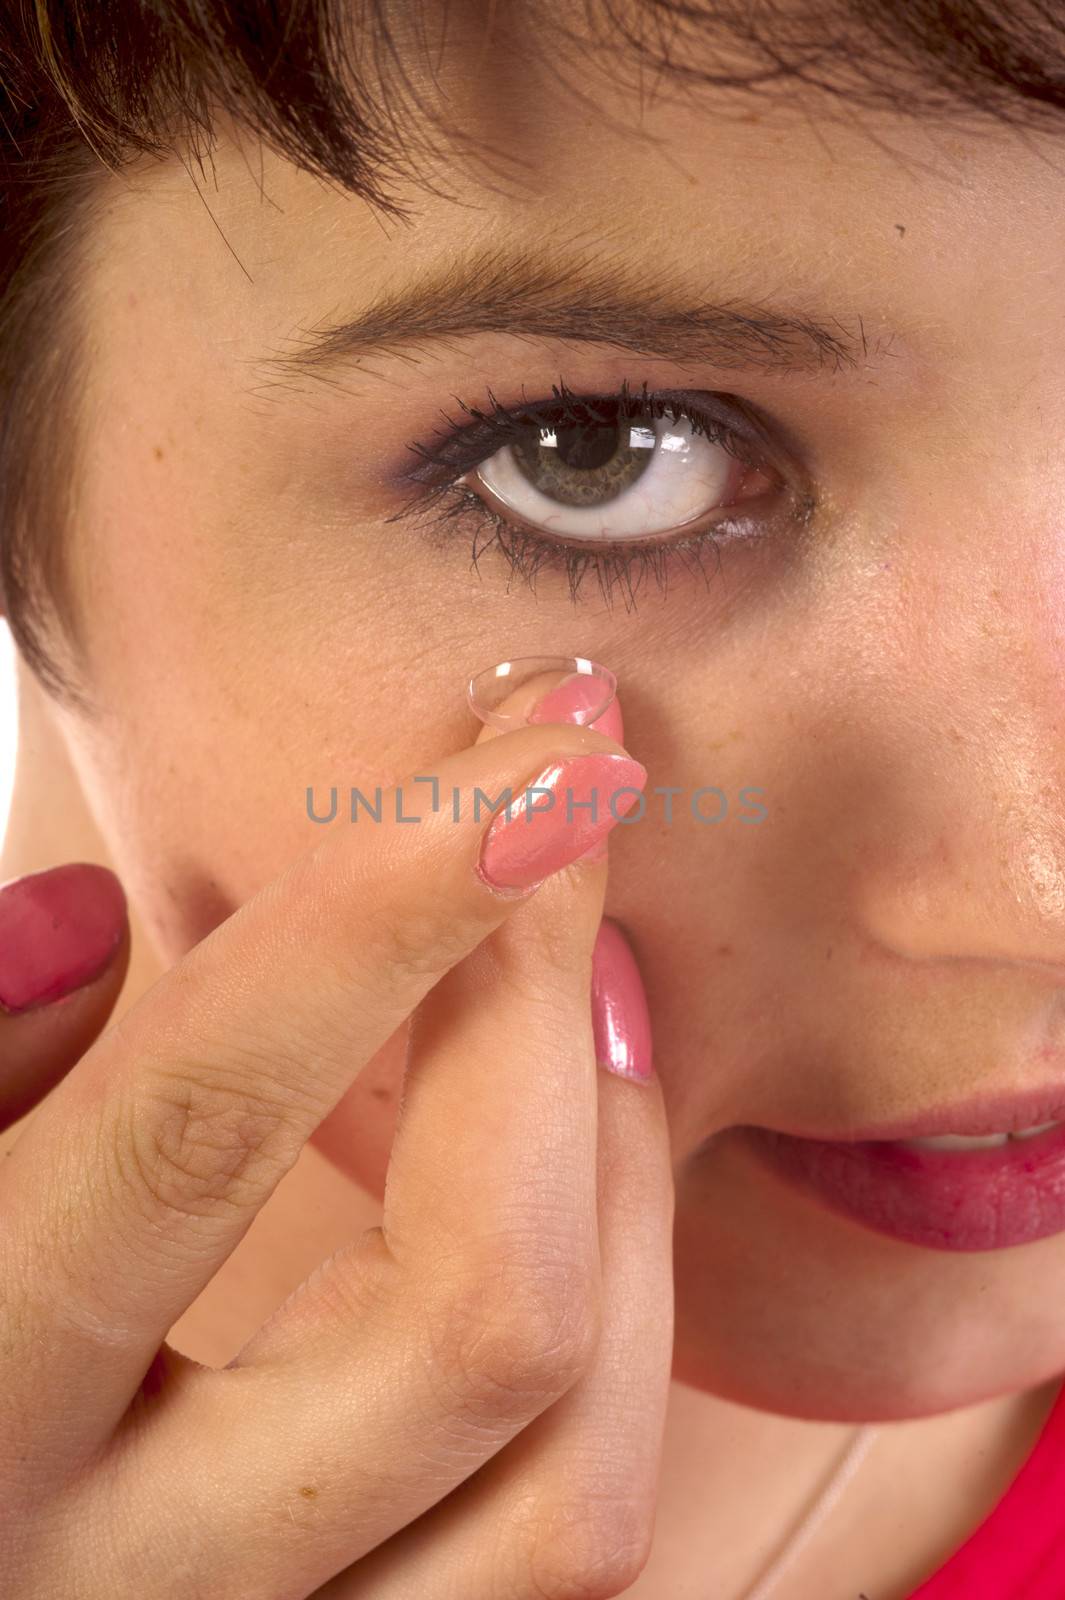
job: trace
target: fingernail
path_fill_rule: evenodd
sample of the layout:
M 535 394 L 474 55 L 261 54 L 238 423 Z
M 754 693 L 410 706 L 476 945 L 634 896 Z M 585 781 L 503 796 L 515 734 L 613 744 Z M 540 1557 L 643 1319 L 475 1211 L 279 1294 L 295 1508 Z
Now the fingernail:
M 587 658 L 541 656 L 514 658 L 471 676 L 467 686 L 467 700 L 481 722 L 505 732 L 532 723 L 562 722 L 599 727 L 611 737 L 617 737 L 604 720 L 616 696 L 616 679 L 609 669 Z
M 602 705 L 602 695 L 585 675 L 573 675 L 563 680 L 534 707 L 528 717 L 529 723 L 568 722 L 582 723 L 602 732 L 619 743 L 624 743 L 624 729 L 620 706 L 616 692 L 605 707 L 597 711 L 591 721 L 586 721 L 586 712 Z
M 527 720 L 534 723 L 580 721 L 588 709 L 596 709 L 599 680 L 588 675 L 574 673 L 567 676 L 534 707 Z M 620 744 L 624 744 L 624 724 L 619 700 L 616 693 L 616 680 L 610 675 L 615 684 L 615 692 L 607 705 L 597 713 L 588 725 Z M 603 835 L 579 858 L 587 864 L 599 864 L 608 858 L 608 835 Z M 600 675 L 608 670 L 588 662 Z
M 491 888 L 530 888 L 576 860 L 615 826 L 637 801 L 648 777 L 645 767 L 626 755 L 593 753 L 554 762 L 513 798 L 513 803 L 495 816 L 483 839 L 478 868 L 480 876 Z
M 641 1082 L 647 1082 L 653 1074 L 650 1018 L 644 988 L 637 963 L 627 940 L 615 923 L 605 918 L 601 923 L 593 950 L 591 997 L 593 1033 L 597 1063 L 610 1072 Z
M 52 1002 L 84 986 L 104 970 L 122 941 L 126 916 L 126 898 L 117 876 L 107 868 L 89 863 L 70 863 L 14 879 L 0 887 L 0 1007 L 9 1012 L 20 1012 Z

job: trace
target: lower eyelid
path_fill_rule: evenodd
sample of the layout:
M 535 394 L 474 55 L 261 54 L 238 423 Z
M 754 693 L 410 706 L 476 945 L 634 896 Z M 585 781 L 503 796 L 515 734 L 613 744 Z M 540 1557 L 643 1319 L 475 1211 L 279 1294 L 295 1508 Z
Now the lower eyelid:
M 666 553 L 671 547 L 690 546 L 697 542 L 735 543 L 738 538 L 752 539 L 769 534 L 769 522 L 779 523 L 781 515 L 766 516 L 760 524 L 753 510 L 754 501 L 737 502 L 692 519 L 691 523 L 652 535 L 596 540 L 554 531 L 524 520 L 488 496 L 469 487 L 466 474 L 452 486 L 458 497 L 447 514 L 448 521 L 465 523 L 466 515 L 544 547 L 546 565 L 556 553 L 563 559 L 567 553 L 579 554 L 593 561 L 601 554 L 605 558 L 623 557 L 627 552 Z
M 665 595 L 677 583 L 699 577 L 706 588 L 719 573 L 725 548 L 764 550 L 778 533 L 786 536 L 785 521 L 797 532 L 797 510 L 779 512 L 760 523 L 751 518 L 723 518 L 708 527 L 681 537 L 670 534 L 653 543 L 604 546 L 576 546 L 495 514 L 484 499 L 458 481 L 439 486 L 427 497 L 422 495 L 386 521 L 413 518 L 415 532 L 445 559 L 452 558 L 465 542 L 469 563 L 487 583 L 491 576 L 481 568 L 486 556 L 503 561 L 507 570 L 506 589 L 515 576 L 535 593 L 544 577 L 565 580 L 573 606 L 591 594 L 611 607 L 619 596 L 627 612 L 632 610 L 649 580 Z

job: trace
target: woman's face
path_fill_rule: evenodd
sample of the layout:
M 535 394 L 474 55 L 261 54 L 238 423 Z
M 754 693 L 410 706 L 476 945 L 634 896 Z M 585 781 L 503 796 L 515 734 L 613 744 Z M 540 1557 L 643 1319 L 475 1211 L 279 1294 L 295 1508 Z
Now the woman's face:
M 493 152 L 492 172 L 441 155 L 410 224 L 392 223 L 224 126 L 212 169 L 146 161 L 105 182 L 81 288 L 88 347 L 84 450 L 70 558 L 99 720 L 62 715 L 77 763 L 144 927 L 169 963 L 321 836 L 305 798 L 361 789 L 423 771 L 476 732 L 462 694 L 468 673 L 524 654 L 589 655 L 618 674 L 628 746 L 675 803 L 652 795 L 645 819 L 614 834 L 607 907 L 634 943 L 648 990 L 676 1160 L 677 1376 L 743 1401 L 818 1416 L 919 1415 L 1039 1381 L 1065 1365 L 1065 1233 L 1002 1249 L 934 1248 L 857 1222 L 774 1172 L 735 1129 L 752 1124 L 812 1139 L 866 1137 L 989 1097 L 1065 1086 L 1065 537 L 1065 173 L 1052 140 L 883 119 L 824 120 L 824 103 L 682 99 L 663 82 L 637 118 L 631 87 L 596 81 L 593 107 L 515 47 L 448 72 L 453 117 Z M 462 409 L 552 402 L 552 386 L 609 397 L 622 386 L 679 392 L 689 413 L 731 428 L 747 464 L 672 412 L 650 467 L 648 422 L 617 458 L 632 480 L 609 510 L 610 548 L 574 542 L 596 504 L 543 506 L 579 473 L 556 444 L 542 480 L 512 470 L 510 511 L 525 531 L 497 539 L 474 494 L 389 521 L 418 493 L 496 455 L 502 441 Z M 318 1135 L 331 1157 L 379 1191 L 402 1054 L 395 1040 Z M 314 333 L 373 309 L 365 338 L 312 359 Z M 430 480 L 406 477 L 451 425 L 470 430 Z M 405 338 L 390 324 L 427 283 L 439 290 Z M 723 790 L 721 822 L 693 817 L 693 790 Z

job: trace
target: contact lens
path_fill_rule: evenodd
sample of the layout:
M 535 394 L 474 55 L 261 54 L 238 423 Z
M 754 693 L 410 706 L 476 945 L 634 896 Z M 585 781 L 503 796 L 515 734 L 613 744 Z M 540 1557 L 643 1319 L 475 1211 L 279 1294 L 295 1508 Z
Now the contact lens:
M 548 723 L 554 720 L 586 725 L 599 718 L 616 697 L 616 678 L 609 670 L 585 657 L 532 656 L 506 661 L 472 676 L 467 687 L 467 700 L 480 721 L 506 732 L 532 723 Z

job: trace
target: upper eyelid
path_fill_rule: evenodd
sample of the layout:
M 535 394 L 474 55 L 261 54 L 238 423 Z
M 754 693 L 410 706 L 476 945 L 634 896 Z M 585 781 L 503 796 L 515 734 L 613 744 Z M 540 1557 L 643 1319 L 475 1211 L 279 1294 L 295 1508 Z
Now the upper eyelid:
M 795 521 L 807 526 L 819 507 L 820 498 L 808 476 L 789 454 L 784 461 L 770 430 L 742 399 L 726 392 L 672 388 L 650 389 L 645 382 L 637 393 L 623 383 L 610 392 L 597 389 L 571 390 L 564 382 L 554 387 L 552 399 L 540 397 L 501 407 L 489 388 L 492 415 L 458 426 L 448 417 L 448 431 L 438 432 L 436 445 L 412 441 L 408 448 L 419 454 L 422 463 L 405 471 L 397 481 L 397 488 L 414 490 L 402 507 L 384 520 L 390 522 L 428 512 L 456 489 L 466 500 L 450 501 L 448 517 L 464 504 L 478 502 L 484 507 L 484 498 L 465 483 L 471 472 L 495 454 L 504 435 L 549 409 L 558 409 L 561 394 L 578 403 L 615 402 L 621 397 L 679 411 L 683 416 L 699 413 L 717 430 L 710 436 L 747 465 L 770 469 L 780 478 L 779 486 Z M 530 527 L 529 535 L 549 545 L 564 543 Z M 473 410 L 456 396 L 452 397 L 470 415 Z M 493 514 L 493 520 L 506 523 L 508 518 Z M 738 440 L 748 449 L 734 448 Z M 728 445 L 720 436 L 728 434 Z
M 657 405 L 675 402 L 684 415 L 701 414 L 717 431 L 712 436 L 728 449 L 720 433 L 744 444 L 748 449 L 732 451 L 755 464 L 765 465 L 785 474 L 788 465 L 781 458 L 786 453 L 768 428 L 741 398 L 719 391 L 667 388 L 649 390 L 645 384 L 638 394 L 628 390 L 630 400 L 646 398 Z M 480 419 L 458 426 L 448 417 L 448 427 L 435 433 L 428 442 L 408 441 L 407 449 L 419 458 L 419 463 L 403 471 L 403 481 L 420 482 L 435 468 L 452 467 L 461 474 L 478 464 L 466 441 L 491 437 L 494 429 L 501 438 L 507 427 L 500 419 L 509 417 L 513 433 L 521 424 L 522 414 L 542 412 L 559 406 L 556 398 L 523 399 L 521 403 L 501 408 L 489 389 L 495 420 Z M 563 383 L 560 387 L 577 401 L 616 403 L 626 391 L 620 384 L 612 394 L 601 390 L 567 390 Z M 469 412 L 465 403 L 455 396 L 457 403 Z

